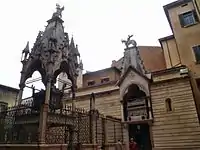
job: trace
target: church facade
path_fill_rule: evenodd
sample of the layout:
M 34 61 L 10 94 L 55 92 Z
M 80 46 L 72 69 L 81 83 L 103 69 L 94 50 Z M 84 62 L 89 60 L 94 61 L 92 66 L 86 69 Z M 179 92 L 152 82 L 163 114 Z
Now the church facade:
M 200 94 L 199 90 L 200 84 L 200 36 L 199 12 L 195 1 L 189 0 L 179 0 L 164 6 L 164 10 L 173 34 L 169 36 L 159 39 L 161 47 L 147 46 L 137 46 L 136 41 L 132 40 L 130 35 L 125 42 L 124 56 L 116 61 L 112 61 L 111 67 L 93 72 L 82 74 L 83 66 L 79 66 L 77 82 L 78 86 L 76 93 L 75 106 L 89 110 L 90 106 L 90 96 L 93 92 L 95 96 L 95 107 L 101 113 L 123 119 L 124 126 L 129 130 L 127 134 L 129 138 L 134 138 L 141 149 L 150 150 L 148 149 L 163 150 L 181 150 L 185 149 L 190 150 L 196 150 L 200 149 L 200 127 L 199 123 L 200 111 Z M 71 105 L 70 95 L 67 90 L 63 101 L 67 105 Z M 66 78 L 62 76 L 60 78 Z

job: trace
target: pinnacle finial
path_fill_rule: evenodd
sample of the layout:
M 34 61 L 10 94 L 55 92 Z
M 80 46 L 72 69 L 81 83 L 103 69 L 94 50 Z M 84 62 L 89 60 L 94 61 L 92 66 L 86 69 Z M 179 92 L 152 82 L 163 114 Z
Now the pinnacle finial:
M 26 47 L 24 49 L 22 53 L 26 53 L 25 54 L 27 53 L 28 55 L 29 51 L 29 41 L 27 41 Z
M 56 12 L 53 13 L 53 17 L 58 17 L 62 18 L 62 11 L 64 10 L 64 6 L 63 5 L 62 9 L 58 3 L 56 3 Z
M 26 60 L 27 60 L 27 59 L 29 52 L 29 40 L 26 45 L 26 46 L 22 52 L 21 60 L 22 62 Z
M 131 38 L 134 36 L 132 35 L 128 35 L 128 36 L 127 40 L 121 40 L 122 43 L 125 43 L 126 49 L 131 47 L 128 46 L 132 45 L 132 47 L 136 47 L 137 45 L 136 41 L 135 40 L 131 40 Z
M 83 64 L 82 60 L 80 60 L 79 67 L 82 71 L 83 69 Z
M 73 36 L 72 35 L 70 45 L 73 47 L 75 47 Z

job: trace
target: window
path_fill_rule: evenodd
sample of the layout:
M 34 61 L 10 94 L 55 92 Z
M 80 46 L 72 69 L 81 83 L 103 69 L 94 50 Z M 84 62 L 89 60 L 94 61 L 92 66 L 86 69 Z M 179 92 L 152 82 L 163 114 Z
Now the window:
M 196 24 L 199 20 L 198 21 L 198 17 L 197 14 L 195 10 L 191 11 L 190 11 L 179 15 L 179 16 L 181 27 L 185 27 Z
M 170 98 L 168 98 L 165 100 L 166 108 L 167 112 L 172 111 L 172 102 Z
M 200 63 L 200 45 L 196 46 L 194 46 L 193 49 L 195 56 L 196 62 L 199 63 Z
M 8 103 L 0 102 L 0 112 L 6 111 L 8 106 Z
M 109 78 L 107 77 L 108 78 L 103 78 L 101 79 L 101 83 L 105 83 L 109 82 Z
M 92 81 L 88 81 L 88 86 L 92 86 L 95 85 L 95 81 L 93 79 Z

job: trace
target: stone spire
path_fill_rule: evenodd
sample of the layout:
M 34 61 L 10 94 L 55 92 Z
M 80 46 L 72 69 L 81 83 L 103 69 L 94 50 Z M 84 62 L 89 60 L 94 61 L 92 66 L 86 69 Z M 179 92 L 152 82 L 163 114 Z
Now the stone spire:
M 70 46 L 71 48 L 75 48 L 75 46 L 73 36 L 72 37 L 70 41 Z
M 25 48 L 24 48 L 22 52 L 22 56 L 21 61 L 26 61 L 29 53 L 29 41 L 28 41 Z
M 81 70 L 83 70 L 83 65 L 82 60 L 80 60 L 79 67 L 77 67 Z
M 78 60 L 78 56 L 80 56 L 81 55 L 76 53 L 71 49 L 75 49 L 79 50 L 75 47 L 76 46 L 70 47 L 68 34 L 64 32 L 63 22 L 65 22 L 61 19 L 62 17 L 62 12 L 64 9 L 64 7 L 61 8 L 57 3 L 56 7 L 56 11 L 57 12 L 53 13 L 52 18 L 47 21 L 47 23 L 48 23 L 43 33 L 40 31 L 38 35 L 34 44 L 33 48 L 31 49 L 30 56 L 27 60 L 23 65 L 20 83 L 20 88 L 22 92 L 25 85 L 25 81 L 30 77 L 31 77 L 34 72 L 35 71 L 39 71 L 42 77 L 42 81 L 46 87 L 48 83 L 55 84 L 57 76 L 62 72 L 65 72 L 72 83 L 72 93 L 74 93 L 76 85 L 77 73 L 78 63 L 77 65 Z M 20 96 L 19 100 L 22 97 Z
M 69 53 L 72 59 L 73 58 L 78 56 L 78 59 L 80 59 L 80 54 L 78 50 L 78 45 L 75 46 L 74 40 L 72 36 L 69 47 Z M 74 61 L 76 67 L 78 67 L 79 63 L 78 65 L 78 61 L 76 58 L 76 61 Z
M 137 45 L 136 41 L 135 40 L 131 40 L 131 38 L 133 35 L 129 36 L 128 36 L 127 40 L 122 40 L 122 43 L 125 43 L 126 48 L 125 48 L 123 61 L 122 66 L 122 75 L 126 72 L 129 67 L 130 66 L 134 68 L 139 72 L 144 75 L 145 75 L 146 72 L 144 67 L 143 62 L 141 59 Z
M 77 72 L 78 72 L 77 83 L 77 87 L 80 88 L 83 86 L 83 64 L 81 59 L 80 62 L 79 61 Z

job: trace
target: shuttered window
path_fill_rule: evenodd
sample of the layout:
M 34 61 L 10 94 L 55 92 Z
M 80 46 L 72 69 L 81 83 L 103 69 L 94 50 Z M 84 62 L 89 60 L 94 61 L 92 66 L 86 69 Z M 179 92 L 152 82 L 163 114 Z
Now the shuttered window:
M 93 81 L 88 81 L 88 86 L 92 86 L 95 85 L 95 81 L 91 80 Z
M 180 21 L 181 27 L 185 27 L 196 24 L 198 21 L 199 23 L 199 19 L 195 10 L 194 10 L 187 12 L 179 15 L 179 19 Z
M 107 78 L 102 78 L 101 81 L 101 83 L 106 83 L 110 81 L 109 77 L 105 77 Z
M 7 110 L 8 104 L 9 103 L 0 102 L 0 112 L 3 112 Z
M 193 49 L 195 56 L 197 64 L 198 63 L 200 63 L 200 45 L 196 46 L 194 46 Z

